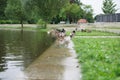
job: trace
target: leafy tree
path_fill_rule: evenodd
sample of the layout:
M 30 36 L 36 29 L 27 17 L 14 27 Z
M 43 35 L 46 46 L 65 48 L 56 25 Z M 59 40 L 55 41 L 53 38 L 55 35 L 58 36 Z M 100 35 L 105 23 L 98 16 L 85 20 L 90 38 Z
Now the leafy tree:
M 27 19 L 25 13 L 23 6 L 21 2 L 21 0 L 8 0 L 7 2 L 7 6 L 5 10 L 5 13 L 8 18 L 15 20 L 19 20 L 21 24 L 22 29 L 23 27 L 23 21 Z
M 64 8 L 62 8 L 60 13 L 59 16 L 62 17 L 62 20 L 66 20 L 67 18 L 67 21 L 71 22 L 69 23 L 74 22 L 74 24 L 77 20 L 83 18 L 88 20 L 88 22 L 93 22 L 94 21 L 93 16 L 93 10 L 91 6 L 89 5 L 82 5 L 80 6 L 75 3 L 71 4 L 66 5 Z
M 0 0 L 0 19 L 5 19 L 5 13 L 4 12 L 6 5 L 7 0 Z
M 103 8 L 102 9 L 105 14 L 112 14 L 116 12 L 117 10 L 116 8 L 115 10 L 116 4 L 111 0 L 104 0 L 103 3 Z
M 67 0 L 29 0 L 27 1 L 26 2 L 25 6 L 27 13 L 28 11 L 28 15 L 30 15 L 35 18 L 38 19 L 42 19 L 42 20 L 47 22 L 51 21 L 51 19 L 57 15 L 60 11 L 60 9 L 69 1 Z
M 83 14 L 82 18 L 88 19 L 86 20 L 89 22 L 94 22 L 93 14 L 93 10 L 91 6 L 89 5 L 83 5 Z
M 70 0 L 71 5 L 73 3 L 80 5 L 81 5 L 81 4 L 80 0 Z
M 66 17 L 67 19 L 70 23 L 72 22 L 76 22 L 76 21 L 81 14 L 80 15 L 80 11 L 82 11 L 82 9 L 76 4 L 72 4 L 68 3 L 62 10 L 61 8 L 60 17 L 61 17 L 65 19 Z

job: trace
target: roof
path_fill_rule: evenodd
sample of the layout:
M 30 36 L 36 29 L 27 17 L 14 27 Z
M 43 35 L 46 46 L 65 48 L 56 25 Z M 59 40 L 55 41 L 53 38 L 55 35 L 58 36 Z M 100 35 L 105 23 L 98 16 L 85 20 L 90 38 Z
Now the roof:
M 87 20 L 85 19 L 80 19 L 79 18 L 78 23 L 87 23 Z

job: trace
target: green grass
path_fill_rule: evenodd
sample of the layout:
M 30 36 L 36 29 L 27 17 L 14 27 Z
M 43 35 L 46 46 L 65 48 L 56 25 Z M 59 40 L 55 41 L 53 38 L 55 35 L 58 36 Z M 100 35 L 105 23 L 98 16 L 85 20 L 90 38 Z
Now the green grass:
M 23 29 L 24 30 L 38 30 L 46 32 L 50 29 L 45 28 L 47 29 L 43 29 L 34 27 L 30 27 L 28 26 L 29 27 L 24 26 Z M 1 26 L 0 29 L 17 29 L 21 30 L 22 28 L 19 26 Z
M 112 33 L 108 32 L 94 31 L 90 32 L 85 32 L 77 31 L 75 35 L 76 36 L 118 36 L 119 34 Z M 71 32 L 67 32 L 67 35 L 71 34 L 69 33 Z
M 0 26 L 0 29 L 22 29 L 21 26 Z M 23 29 L 28 30 L 34 30 L 37 29 L 33 27 L 29 27 L 23 26 Z
M 101 38 L 95 39 L 91 38 L 87 39 L 83 38 L 82 39 L 78 38 L 74 38 L 73 41 L 75 45 L 75 49 L 78 56 L 79 61 L 81 66 L 82 72 L 82 80 L 120 80 L 120 39 L 114 38 L 116 39 L 106 38 Z

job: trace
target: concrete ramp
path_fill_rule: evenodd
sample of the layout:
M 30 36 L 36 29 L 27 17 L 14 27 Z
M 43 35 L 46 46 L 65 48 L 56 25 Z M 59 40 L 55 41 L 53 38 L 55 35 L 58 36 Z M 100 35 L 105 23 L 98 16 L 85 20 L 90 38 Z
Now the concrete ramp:
M 59 41 L 58 40 L 48 49 L 38 58 L 25 70 L 26 79 L 24 80 L 81 80 L 80 67 L 78 63 L 78 59 L 77 61 L 76 56 L 74 49 L 73 51 L 73 44 L 71 40 L 70 41 L 69 37 L 66 37 L 65 40 Z

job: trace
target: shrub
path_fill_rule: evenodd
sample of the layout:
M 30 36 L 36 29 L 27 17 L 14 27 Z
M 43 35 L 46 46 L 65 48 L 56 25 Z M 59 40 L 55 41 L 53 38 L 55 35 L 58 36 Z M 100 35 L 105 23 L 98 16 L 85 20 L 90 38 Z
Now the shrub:
M 19 21 L 15 20 L 0 20 L 0 24 L 19 24 Z
M 39 21 L 37 23 L 38 27 L 42 29 L 46 29 L 47 25 L 46 26 L 46 22 L 41 19 L 39 19 Z

